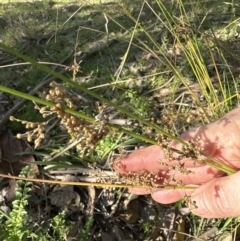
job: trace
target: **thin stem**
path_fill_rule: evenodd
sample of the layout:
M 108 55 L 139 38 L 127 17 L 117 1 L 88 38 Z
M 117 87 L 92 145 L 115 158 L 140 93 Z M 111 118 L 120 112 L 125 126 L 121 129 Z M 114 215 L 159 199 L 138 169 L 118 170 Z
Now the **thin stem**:
M 37 103 L 42 104 L 46 106 L 53 107 L 56 105 L 54 102 L 47 101 L 31 95 L 12 89 L 5 86 L 0 85 L 0 90 L 8 93 L 28 100 L 33 101 Z M 110 128 L 124 133 L 136 138 L 140 140 L 154 145 L 158 145 L 158 142 L 156 141 L 141 135 L 137 134 L 133 132 L 112 124 L 107 123 L 106 125 L 110 127 Z M 201 153 L 205 156 L 210 160 L 213 162 L 210 162 L 206 161 L 206 164 L 213 167 L 225 172 L 229 174 L 235 173 L 236 171 L 227 165 L 212 157 L 205 154 L 205 153 Z M 93 123 L 97 121 L 92 117 L 78 111 L 74 111 L 74 110 L 68 108 L 64 108 L 63 111 L 70 114 L 74 115 L 85 120 Z M 177 153 L 182 154 L 183 154 L 181 151 L 170 147 L 171 150 Z
M 144 186 L 136 185 L 138 186 L 133 185 L 123 184 L 103 183 L 93 182 L 74 182 L 62 181 L 52 180 L 48 180 L 33 178 L 23 177 L 8 175 L 4 174 L 0 174 L 0 178 L 1 177 L 12 179 L 21 180 L 32 182 L 46 183 L 53 184 L 69 185 L 78 186 L 87 186 L 98 187 L 107 188 L 111 187 L 120 188 L 142 188 L 152 189 L 154 188 L 148 186 Z M 171 189 L 188 189 L 193 190 L 197 188 L 193 186 L 182 186 L 178 187 L 173 185 L 169 185 L 163 186 L 165 185 L 159 185 L 158 188 Z
M 236 170 L 224 163 L 215 158 L 208 155 L 204 153 L 200 153 L 203 155 L 209 160 L 210 160 L 210 162 L 208 161 L 203 161 L 202 163 L 206 164 L 207 165 L 217 169 L 217 170 L 222 171 L 230 175 L 231 174 L 233 174 L 237 172 Z
M 38 103 L 49 107 L 54 107 L 56 104 L 53 102 L 47 101 L 31 95 L 12 89 L 5 86 L 0 85 L 0 90 L 7 93 Z M 115 130 L 121 131 L 131 136 L 143 141 L 151 144 L 158 145 L 157 141 L 155 141 L 151 139 L 141 135 L 137 134 L 133 132 L 112 124 L 107 123 L 106 125 Z M 63 111 L 83 119 L 92 123 L 97 122 L 95 118 L 87 115 L 78 111 L 75 111 L 69 108 L 64 108 Z
M 50 74 L 51 74 L 65 82 L 79 89 L 88 94 L 105 103 L 110 106 L 111 106 L 130 117 L 151 128 L 154 129 L 165 136 L 182 144 L 182 145 L 186 145 L 187 143 L 171 134 L 158 127 L 158 126 L 147 121 L 143 119 L 137 115 L 114 103 L 105 98 L 90 90 L 86 87 L 75 82 L 74 82 L 68 78 L 57 72 L 45 65 L 39 63 L 27 56 L 17 51 L 12 48 L 0 43 L 0 47 L 9 52 L 28 62 L 33 63 L 31 64 L 35 66 Z
M 0 90 L 7 93 L 23 98 L 28 100 L 36 102 L 36 103 L 44 105 L 50 107 L 54 107 L 56 104 L 53 102 L 47 101 L 26 93 L 15 90 L 11 88 L 5 87 L 7 86 L 0 85 Z M 73 110 L 69 108 L 64 108 L 64 112 L 71 114 L 84 119 L 90 122 L 92 122 L 96 121 L 94 118 L 87 115 L 83 113 L 76 111 Z

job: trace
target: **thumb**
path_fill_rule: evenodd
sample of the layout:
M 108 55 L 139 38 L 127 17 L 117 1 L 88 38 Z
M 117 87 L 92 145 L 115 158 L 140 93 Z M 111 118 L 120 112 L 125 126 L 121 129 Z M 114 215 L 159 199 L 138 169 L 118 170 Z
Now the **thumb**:
M 240 204 L 239 206 L 240 198 L 240 172 L 219 178 L 217 178 L 202 185 L 195 190 L 191 196 L 191 202 L 196 204 L 192 212 L 197 215 L 207 218 L 223 218 L 240 216 Z

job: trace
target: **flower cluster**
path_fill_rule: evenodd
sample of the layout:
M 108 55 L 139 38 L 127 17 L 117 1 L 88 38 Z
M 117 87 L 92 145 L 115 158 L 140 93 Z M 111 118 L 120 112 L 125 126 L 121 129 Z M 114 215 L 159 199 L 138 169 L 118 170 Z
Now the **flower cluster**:
M 20 138 L 26 138 L 30 142 L 34 141 L 35 148 L 39 147 L 41 143 L 44 139 L 48 137 L 46 134 L 47 130 L 47 126 L 53 119 L 60 118 L 60 125 L 61 129 L 67 132 L 71 138 L 71 142 L 77 141 L 77 147 L 80 152 L 82 156 L 88 155 L 95 146 L 98 141 L 107 133 L 107 128 L 104 126 L 99 129 L 99 124 L 89 122 L 66 112 L 65 109 L 78 110 L 78 106 L 71 100 L 74 99 L 69 97 L 69 92 L 63 87 L 54 82 L 49 85 L 51 87 L 46 96 L 45 99 L 52 102 L 56 104 L 51 107 L 47 106 L 41 107 L 35 105 L 35 107 L 44 118 L 48 118 L 48 120 L 44 122 L 31 122 L 24 120 L 19 120 L 14 117 L 11 117 L 10 120 L 18 121 L 25 125 L 26 129 L 32 129 L 23 134 L 18 134 L 17 137 Z

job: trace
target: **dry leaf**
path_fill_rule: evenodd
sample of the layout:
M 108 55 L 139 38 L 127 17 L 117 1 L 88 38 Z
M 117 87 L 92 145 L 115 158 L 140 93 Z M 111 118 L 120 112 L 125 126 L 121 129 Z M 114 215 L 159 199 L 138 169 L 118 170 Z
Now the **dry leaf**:
M 3 132 L 0 136 L 0 147 L 1 153 L 0 168 L 0 172 L 4 174 L 19 175 L 19 174 L 23 167 L 30 163 L 34 163 L 35 161 L 33 155 L 29 154 L 24 154 L 22 153 L 31 151 L 31 147 L 29 146 L 25 140 L 19 139 L 13 136 L 12 132 L 9 130 Z M 33 167 L 38 173 L 38 170 L 37 165 L 33 165 Z M 18 154 L 21 153 L 23 154 Z
M 130 201 L 127 207 L 127 210 L 125 214 L 121 214 L 120 217 L 122 220 L 129 224 L 131 224 L 136 223 L 139 218 L 139 204 L 138 199 L 133 199 L 135 200 Z
M 174 237 L 173 240 L 174 241 L 184 241 L 186 239 L 186 235 L 184 235 L 185 231 L 185 221 L 182 219 L 181 218 L 178 222 L 178 226 Z

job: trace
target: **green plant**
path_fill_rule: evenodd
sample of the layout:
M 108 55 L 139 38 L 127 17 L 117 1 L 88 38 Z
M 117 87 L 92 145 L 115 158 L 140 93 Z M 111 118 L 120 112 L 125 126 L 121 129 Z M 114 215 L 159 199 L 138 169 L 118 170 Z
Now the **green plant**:
M 66 214 L 63 210 L 63 212 L 61 212 L 56 216 L 53 218 L 50 224 L 50 228 L 53 230 L 52 233 L 52 237 L 54 237 L 54 239 L 66 241 L 64 240 L 67 240 L 67 235 L 69 231 L 69 226 L 66 222 Z
M 123 133 L 118 133 L 120 134 L 111 134 L 113 135 L 108 134 L 106 137 L 101 139 L 97 144 L 95 150 L 97 152 L 97 156 L 101 158 L 102 159 L 106 157 L 110 152 L 115 149 L 118 143 L 121 139 L 123 135 Z
M 64 211 L 55 216 L 51 221 L 48 228 L 44 229 L 41 231 L 35 231 L 34 228 L 36 224 L 34 220 L 30 215 L 28 209 L 28 200 L 31 195 L 32 189 L 33 187 L 32 182 L 21 180 L 17 181 L 17 186 L 15 190 L 16 199 L 12 203 L 12 209 L 9 214 L 7 214 L 0 210 L 0 236 L 3 240 L 10 241 L 22 241 L 33 240 L 48 241 L 53 240 L 66 241 L 69 230 L 69 226 L 66 222 L 66 217 Z M 25 166 L 22 170 L 19 176 L 24 178 L 28 177 L 32 177 L 34 175 L 34 171 L 31 166 Z
M 127 103 L 131 105 L 131 110 L 139 116 L 140 116 L 144 118 L 151 116 L 152 112 L 151 109 L 152 103 L 145 98 L 138 94 L 136 90 L 132 89 L 129 89 L 131 90 L 128 90 L 122 95 L 122 99 L 126 101 Z
M 90 232 L 90 230 L 93 224 L 94 219 L 91 215 L 90 218 L 89 216 L 85 225 L 81 230 L 79 234 L 79 236 L 78 241 L 85 241 L 89 240 Z
M 149 220 L 148 220 L 144 222 L 143 221 L 142 228 L 145 234 L 150 234 L 152 230 L 153 226 L 153 222 Z
M 1 227 L 2 231 L 0 235 L 1 235 L 4 240 L 8 241 L 12 240 L 14 241 L 27 240 L 28 237 L 33 235 L 32 234 L 28 229 L 27 227 L 28 223 L 28 218 L 27 220 L 28 215 L 26 209 L 27 204 L 28 206 L 28 199 L 32 188 L 32 184 L 33 183 L 20 180 L 18 181 L 17 182 L 17 186 L 15 192 L 16 198 L 17 199 L 12 202 L 12 211 L 8 214 L 10 215 L 4 214 L 2 211 L 1 216 L 1 223 L 2 223 Z M 27 166 L 21 171 L 20 176 L 24 177 L 29 176 L 31 177 L 33 172 L 30 166 Z

